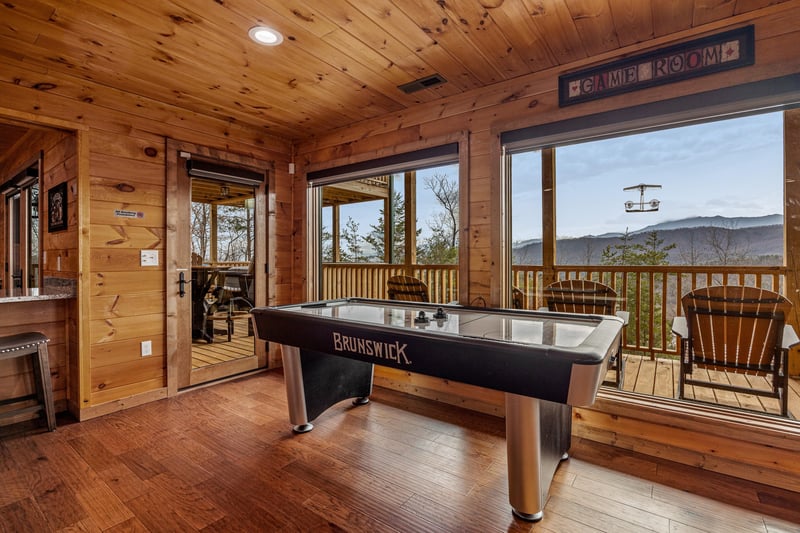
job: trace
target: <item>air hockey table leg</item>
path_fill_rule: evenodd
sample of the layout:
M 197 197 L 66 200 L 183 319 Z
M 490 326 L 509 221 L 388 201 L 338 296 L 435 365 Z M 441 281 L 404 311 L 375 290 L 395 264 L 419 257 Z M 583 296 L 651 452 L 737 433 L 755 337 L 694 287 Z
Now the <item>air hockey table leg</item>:
M 542 517 L 551 482 L 560 461 L 566 458 L 570 444 L 571 422 L 571 406 L 555 403 L 510 393 L 506 393 L 506 428 L 509 498 L 514 515 L 529 521 L 540 521 Z
M 287 345 L 282 345 L 283 363 L 289 414 L 294 433 L 305 433 L 313 429 L 312 421 L 334 404 L 345 399 L 353 398 L 353 405 L 358 406 L 367 404 L 372 390 L 373 364 L 341 357 L 324 354 Z
M 313 426 L 308 418 L 306 408 L 304 384 L 302 377 L 302 366 L 299 348 L 282 344 L 282 353 L 284 376 L 285 377 L 287 398 L 290 422 L 293 424 L 293 432 L 298 433 L 305 433 L 312 430 Z

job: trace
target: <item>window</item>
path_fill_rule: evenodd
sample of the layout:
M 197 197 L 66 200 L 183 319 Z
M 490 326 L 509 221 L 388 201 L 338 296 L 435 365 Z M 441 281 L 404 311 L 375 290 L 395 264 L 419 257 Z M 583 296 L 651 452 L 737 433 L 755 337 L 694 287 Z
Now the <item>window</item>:
M 255 190 L 253 186 L 210 179 L 192 178 L 191 232 L 192 236 L 191 250 L 194 264 L 222 264 L 247 266 L 253 259 L 254 249 L 254 222 Z
M 542 265 L 542 151 L 537 149 L 508 154 L 508 179 L 511 245 L 510 255 L 512 272 L 511 283 L 512 292 L 511 296 L 512 308 L 531 308 L 536 298 L 536 288 L 540 283 L 538 272 L 526 267 L 526 265 Z
M 783 265 L 783 127 L 782 112 L 736 118 L 564 146 L 556 147 L 557 189 L 557 263 L 567 265 L 600 264 L 661 265 Z
M 7 218 L 6 223 L 8 248 L 6 252 L 7 261 L 6 280 L 7 285 L 6 292 L 10 296 L 28 294 L 40 288 L 40 215 L 39 162 L 37 161 L 21 173 L 5 183 L 2 187 L 5 197 Z
M 541 295 L 547 272 L 555 279 L 587 278 L 612 286 L 618 295 L 618 305 L 631 314 L 624 335 L 625 370 L 622 390 L 675 399 L 679 348 L 670 327 L 675 317 L 682 314 L 679 298 L 690 290 L 710 285 L 749 285 L 780 292 L 785 291 L 784 242 L 784 136 L 783 111 L 727 117 L 723 119 L 571 143 L 563 141 L 545 149 L 523 148 L 508 151 L 506 165 L 511 167 L 510 186 L 513 285 L 528 289 L 526 308 L 542 306 Z M 772 414 L 779 413 L 779 401 L 721 391 L 710 392 L 699 387 L 686 395 L 689 399 Z M 520 212 L 554 217 L 556 254 L 554 264 L 543 264 L 541 226 L 521 217 Z M 552 149 L 554 160 L 555 208 L 550 212 L 542 199 L 542 152 Z M 708 379 L 739 382 L 743 376 L 709 375 Z M 531 194 L 538 185 L 540 194 Z
M 364 163 L 354 170 L 351 166 L 308 175 L 320 199 L 320 226 L 318 243 L 321 262 L 321 298 L 360 297 L 386 298 L 386 280 L 393 275 L 407 275 L 419 278 L 428 286 L 431 301 L 457 301 L 457 277 L 459 240 L 459 173 L 457 145 L 453 144 Z

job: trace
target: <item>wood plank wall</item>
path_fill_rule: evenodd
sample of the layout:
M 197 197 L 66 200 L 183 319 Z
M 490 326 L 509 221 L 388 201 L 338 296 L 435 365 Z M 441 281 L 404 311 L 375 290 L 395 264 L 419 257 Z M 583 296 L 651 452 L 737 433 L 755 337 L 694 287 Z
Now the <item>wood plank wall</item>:
M 671 38 L 689 39 L 728 28 L 734 25 L 756 24 L 756 62 L 753 66 L 563 108 L 558 108 L 557 77 L 563 72 L 614 59 L 619 55 L 603 54 L 567 66 L 501 83 L 489 88 L 418 106 L 405 113 L 398 113 L 320 135 L 297 146 L 298 162 L 301 169 L 316 169 L 374 158 L 387 150 L 461 131 L 469 131 L 469 218 L 463 222 L 467 238 L 462 239 L 462 246 L 468 246 L 468 263 L 461 265 L 461 272 L 468 281 L 469 301 L 482 297 L 493 306 L 501 305 L 501 236 L 499 224 L 492 224 L 492 216 L 501 210 L 500 167 L 499 132 L 573 118 L 800 72 L 800 57 L 794 51 L 800 39 L 800 7 L 796 4 L 774 6 L 718 24 L 710 24 Z M 706 438 L 699 424 L 687 427 L 681 436 L 696 443 L 693 451 L 666 437 L 669 427 L 685 425 L 685 416 L 681 414 L 664 415 L 655 425 L 621 402 L 600 402 L 597 408 L 576 410 L 575 428 L 580 435 L 609 444 L 621 443 L 624 437 L 637 436 L 625 444 L 645 453 L 662 454 L 665 446 L 669 447 L 672 459 L 796 490 L 797 485 L 763 468 L 756 456 L 770 456 L 778 448 L 783 459 L 797 452 L 792 444 L 787 446 L 786 433 L 762 435 L 753 446 L 740 443 L 747 452 L 736 452 L 736 445 L 726 446 L 725 467 L 721 467 L 710 439 Z M 503 413 L 503 396 L 478 388 L 382 369 L 376 372 L 376 383 L 419 395 L 466 406 L 491 413 Z M 295 228 L 303 243 L 305 192 L 299 182 L 295 196 Z M 733 424 L 717 421 L 720 432 L 745 441 L 753 437 Z M 294 300 L 305 299 L 305 286 L 298 277 L 295 284 Z M 640 52 L 640 45 L 633 45 L 620 51 L 620 57 Z M 667 45 L 672 42 L 662 37 L 647 44 L 651 46 Z M 296 271 L 302 271 L 304 256 L 297 254 Z M 705 459 L 698 462 L 699 448 L 704 449 Z M 798 429 L 790 426 L 786 430 L 790 436 Z
M 70 407 L 82 419 L 156 399 L 166 394 L 165 342 L 166 288 L 164 264 L 165 208 L 165 145 L 168 137 L 275 162 L 277 190 L 270 192 L 268 209 L 280 212 L 269 238 L 271 271 L 268 279 L 270 303 L 291 300 L 291 255 L 277 252 L 292 249 L 292 181 L 288 174 L 291 147 L 289 142 L 267 136 L 260 130 L 199 115 L 140 97 L 63 76 L 35 71 L 10 59 L 0 58 L 4 74 L 0 82 L 0 118 L 47 124 L 55 123 L 80 129 L 87 145 L 81 154 L 73 152 L 54 173 L 73 172 L 74 163 L 85 157 L 85 180 L 89 191 L 75 189 L 82 178 L 70 182 L 70 230 L 53 235 L 49 245 L 63 251 L 62 272 L 66 269 L 79 275 L 81 295 L 76 301 L 74 315 L 83 319 L 74 325 L 75 353 L 70 355 Z M 140 249 L 159 249 L 161 259 L 159 267 L 139 267 Z M 153 340 L 153 356 L 143 359 L 139 354 L 141 340 Z M 118 218 L 114 215 L 116 208 L 141 212 L 141 219 Z M 48 252 L 47 269 L 51 271 L 55 255 Z M 85 198 L 87 205 L 81 206 L 77 198 Z M 45 91 L 33 88 L 42 86 L 53 87 Z

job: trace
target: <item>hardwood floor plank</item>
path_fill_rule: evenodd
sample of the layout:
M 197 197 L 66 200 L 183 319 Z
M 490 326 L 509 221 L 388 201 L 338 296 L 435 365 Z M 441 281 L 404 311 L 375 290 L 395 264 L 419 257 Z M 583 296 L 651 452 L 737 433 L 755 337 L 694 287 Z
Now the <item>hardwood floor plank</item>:
M 0 507 L 4 507 L 15 502 L 32 497 L 31 491 L 25 481 L 23 474 L 14 461 L 4 443 L 0 440 L 0 477 L 3 481 L 3 487 L 0 491 Z
M 164 472 L 166 470 L 161 463 L 156 460 L 143 448 L 138 448 L 120 455 L 119 458 L 128 468 L 142 480 L 147 480 Z
M 68 487 L 63 482 L 35 495 L 35 500 L 38 507 L 44 515 L 51 528 L 57 530 L 65 528 L 83 520 L 88 517 L 87 511 L 82 504 L 79 497 L 72 488 Z
M 578 501 L 575 494 L 553 491 L 547 502 L 545 513 L 549 515 L 553 513 L 566 517 L 582 525 L 575 531 L 582 531 L 586 528 L 611 533 L 639 533 L 643 531 L 667 531 L 665 530 L 654 530 L 629 522 L 630 515 L 624 512 L 625 506 L 621 506 L 603 509 L 596 506 L 597 500 L 595 495 L 594 501 Z
M 316 514 L 325 517 L 343 531 L 355 533 L 387 533 L 399 532 L 403 530 L 393 528 L 360 512 L 355 511 L 341 501 L 330 495 L 318 493 L 304 502 L 305 507 Z
M 194 531 L 196 530 L 181 516 L 174 511 L 169 500 L 164 500 L 163 495 L 154 491 L 148 491 L 142 495 L 127 502 L 127 506 L 129 507 L 136 517 L 150 531 Z
M 612 468 L 620 473 L 652 482 L 654 496 L 659 486 L 682 491 L 682 499 L 668 496 L 656 504 L 656 499 L 642 499 L 637 505 L 643 509 L 661 509 L 665 506 L 677 508 L 683 512 L 686 508 L 686 502 L 682 501 L 684 497 L 701 504 L 707 500 L 729 504 L 731 520 L 749 520 L 750 515 L 769 516 L 800 524 L 800 494 L 708 471 L 700 471 L 689 466 L 631 452 L 624 452 L 614 447 L 574 438 L 570 452 L 573 457 L 592 463 L 592 467 L 601 470 Z M 608 459 L 614 457 L 637 457 L 652 464 L 652 468 L 642 468 L 635 463 Z M 614 476 L 608 478 L 609 483 L 614 484 Z M 670 517 L 680 521 L 679 516 Z M 598 482 L 602 485 L 603 481 L 597 477 Z
M 205 496 L 204 492 L 194 488 L 192 483 L 183 480 L 168 471 L 146 480 L 151 489 L 151 493 L 165 505 L 169 506 L 173 512 L 187 523 L 195 530 L 200 530 L 224 517 L 226 513 Z
M 93 435 L 85 435 L 74 438 L 68 441 L 70 445 L 81 457 L 89 465 L 97 472 L 101 472 L 114 466 L 117 462 L 116 456 L 110 452 L 102 442 Z
M 106 529 L 104 533 L 149 533 L 149 531 L 141 521 L 136 518 L 131 518 L 131 519 Z M 92 531 L 92 529 L 87 529 L 87 531 Z
M 77 496 L 82 506 L 87 512 L 91 521 L 103 530 L 107 529 L 127 521 L 135 514 L 128 504 L 121 502 L 107 485 L 98 481 L 95 485 L 90 488 L 78 491 Z
M 121 501 L 125 502 L 138 497 L 146 493 L 149 489 L 145 482 L 125 465 L 118 461 L 114 466 L 105 470 L 100 474 L 106 484 Z
M 650 498 L 639 494 L 639 498 L 634 497 L 622 490 L 612 490 L 603 483 L 592 482 L 584 483 L 581 476 L 577 476 L 574 484 L 569 489 L 562 484 L 555 484 L 551 493 L 551 499 L 556 498 L 568 501 L 572 505 L 579 505 L 591 509 L 602 517 L 592 526 L 602 528 L 599 524 L 612 520 L 612 529 L 618 525 L 614 523 L 615 518 L 624 517 L 624 523 L 619 526 L 620 531 L 635 529 L 668 533 L 670 520 L 666 513 L 661 513 L 649 506 L 643 510 L 637 503 Z M 559 512 L 558 508 L 551 508 L 549 501 L 547 510 Z M 569 515 L 564 509 L 562 513 Z
M 43 531 L 50 531 L 51 529 L 45 517 L 38 506 L 33 499 L 27 498 L 15 502 L 0 508 L 0 515 L 2 518 L 2 525 L 3 531 L 14 532 L 19 532 L 28 531 L 32 532 Z
M 562 462 L 556 473 L 542 522 L 532 523 L 514 518 L 509 505 L 503 419 L 376 387 L 368 405 L 357 407 L 342 401 L 319 417 L 312 432 L 294 436 L 288 418 L 283 378 L 279 372 L 267 372 L 188 391 L 177 396 L 80 423 L 60 418 L 58 429 L 53 434 L 31 425 L 19 433 L 0 432 L 0 531 L 221 532 L 279 531 L 284 532 L 517 532 L 738 531 L 783 532 L 800 530 L 800 495 L 573 437 L 570 459 Z

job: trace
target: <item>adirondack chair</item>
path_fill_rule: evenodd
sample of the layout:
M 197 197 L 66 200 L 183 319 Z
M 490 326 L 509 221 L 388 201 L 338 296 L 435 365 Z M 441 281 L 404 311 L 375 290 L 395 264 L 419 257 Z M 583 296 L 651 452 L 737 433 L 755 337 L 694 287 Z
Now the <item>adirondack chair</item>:
M 788 349 L 799 341 L 792 327 L 784 323 L 792 307 L 792 303 L 779 294 L 765 289 L 731 285 L 700 288 L 686 294 L 681 298 L 685 317 L 674 318 L 672 330 L 679 337 L 681 352 L 679 398 L 684 398 L 686 385 L 690 385 L 775 398 L 779 399 L 781 416 L 787 416 Z M 693 377 L 693 371 L 698 368 L 734 373 L 765 376 L 771 380 L 771 390 L 703 380 Z
M 543 294 L 548 311 L 572 313 L 604 315 L 615 315 L 621 318 L 626 326 L 630 315 L 625 311 L 617 311 L 618 296 L 615 290 L 609 286 L 602 283 L 584 279 L 569 279 L 552 283 L 545 288 Z M 603 383 L 621 388 L 623 383 L 624 371 L 624 362 L 622 354 L 622 336 L 618 352 L 610 362 L 610 368 L 615 371 L 615 381 L 607 381 Z
M 429 302 L 428 286 L 421 280 L 411 276 L 400 275 L 390 277 L 387 281 L 387 285 L 388 299 L 393 300 L 424 302 Z

